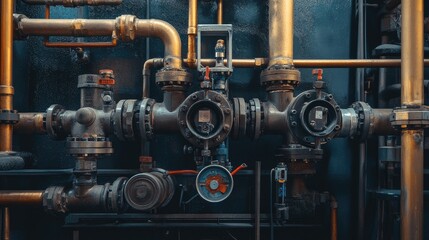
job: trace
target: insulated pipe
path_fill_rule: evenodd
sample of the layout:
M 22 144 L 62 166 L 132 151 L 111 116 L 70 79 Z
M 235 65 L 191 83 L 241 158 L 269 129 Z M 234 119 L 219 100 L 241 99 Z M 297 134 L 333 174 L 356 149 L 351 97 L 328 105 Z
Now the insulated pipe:
M 24 3 L 32 5 L 41 5 L 58 6 L 56 5 L 68 7 L 87 6 L 85 5 L 92 6 L 109 5 L 113 6 L 118 5 L 122 3 L 122 0 L 22 0 Z
M 122 15 L 114 20 L 102 19 L 103 20 L 95 19 L 31 19 L 15 13 L 14 17 L 17 24 L 17 30 L 20 35 L 27 36 L 73 36 L 77 37 L 94 36 L 108 36 L 117 37 L 125 41 L 134 40 L 135 37 L 158 37 L 164 42 L 165 50 L 164 63 L 165 67 L 181 69 L 181 42 L 180 37 L 176 29 L 171 25 L 165 21 L 153 19 L 139 19 L 131 15 Z
M 423 190 L 424 134 L 423 129 L 414 130 L 402 129 L 401 148 L 401 239 L 404 240 L 410 239 L 419 240 L 423 239 Z M 423 34 L 424 26 L 424 0 L 414 0 L 412 1 L 402 1 L 401 7 L 402 11 L 402 29 L 401 33 L 402 45 L 401 57 L 402 61 L 401 68 L 401 101 L 402 107 L 420 107 L 424 102 L 423 80 L 424 74 L 424 38 Z
M 13 12 L 14 0 L 3 0 L 1 3 L 1 7 L 0 9 L 1 13 L 0 20 L 1 24 L 0 29 L 1 38 L 0 53 L 0 110 L 13 110 L 13 99 L 14 89 L 12 85 L 12 75 L 13 53 Z M 13 126 L 10 124 L 0 123 L 0 151 L 12 151 L 12 142 Z
M 0 205 L 5 206 L 37 205 L 42 205 L 42 196 L 44 191 L 43 190 L 37 191 L 19 191 L 3 190 L 5 191 L 0 191 Z
M 269 0 L 269 60 L 268 69 L 275 65 L 284 65 L 293 66 L 293 54 L 294 16 L 294 0 Z
M 195 42 L 195 40 L 197 33 L 198 16 L 197 12 L 198 8 L 198 0 L 189 0 L 189 9 L 188 24 L 188 28 L 187 32 L 188 36 L 188 49 L 187 58 L 185 62 L 192 66 L 196 67 L 195 63 L 196 63 Z

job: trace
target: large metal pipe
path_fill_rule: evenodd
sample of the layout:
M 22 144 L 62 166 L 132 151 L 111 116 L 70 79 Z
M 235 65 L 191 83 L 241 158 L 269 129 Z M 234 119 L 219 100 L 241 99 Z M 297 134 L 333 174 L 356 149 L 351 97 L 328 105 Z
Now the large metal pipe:
M 195 40 L 197 32 L 198 16 L 197 12 L 198 8 L 198 1 L 196 0 L 189 0 L 189 5 L 188 26 L 188 32 L 187 30 L 188 37 L 188 47 L 187 58 L 185 62 L 191 65 L 196 67 L 195 63 L 196 61 L 195 44 Z
M 294 59 L 293 63 L 296 68 L 363 68 L 399 68 L 401 65 L 401 59 Z M 232 62 L 234 67 L 239 68 L 245 68 L 266 67 L 269 61 L 268 58 L 255 58 L 253 59 L 233 59 Z M 217 60 L 213 59 L 201 59 L 202 65 L 207 66 L 215 66 Z M 188 63 L 184 60 L 184 66 L 191 68 L 196 68 L 196 66 Z M 425 59 L 424 64 L 425 66 L 429 66 L 429 59 Z M 226 65 L 226 60 L 224 62 Z
M 294 0 L 270 0 L 269 3 L 269 62 L 268 67 L 276 65 L 286 65 L 293 66 L 293 47 L 294 23 L 293 25 L 294 17 Z
M 118 5 L 122 3 L 122 0 L 22 0 L 24 3 L 32 5 L 46 5 L 55 6 L 60 5 L 58 6 L 72 7 L 85 6 L 87 5 L 92 6 L 109 5 L 113 6 Z
M 401 146 L 401 239 L 404 240 L 408 239 L 419 240 L 423 239 L 423 176 L 424 148 L 423 144 L 424 134 L 423 130 L 413 130 L 405 129 L 402 131 Z M 423 80 L 424 78 L 424 39 L 423 35 L 424 25 L 424 0 L 414 0 L 412 1 L 402 1 L 402 27 L 401 36 L 402 46 L 401 57 L 402 61 L 401 68 L 401 103 L 403 107 L 420 107 L 424 102 Z
M 14 133 L 21 134 L 45 134 L 46 130 L 43 123 L 44 113 L 20 113 L 20 117 L 19 122 L 15 124 L 13 129 Z
M 1 2 L 1 14 L 0 18 L 1 22 L 0 31 L 1 36 L 0 55 L 0 110 L 13 110 L 13 98 L 14 90 L 12 84 L 12 75 L 13 53 L 13 12 L 14 0 L 5 0 Z M 12 142 L 13 126 L 10 124 L 0 123 L 0 151 L 12 151 Z
M 2 206 L 6 206 L 37 205 L 42 206 L 42 200 L 43 190 L 37 191 L 19 191 L 3 190 L 5 191 L 0 191 L 0 205 Z
M 158 37 L 164 42 L 165 50 L 164 63 L 166 67 L 177 68 L 181 68 L 181 42 L 180 37 L 176 29 L 170 24 L 164 21 L 155 19 L 139 19 L 131 15 L 123 15 L 113 20 L 105 19 L 32 19 L 16 14 L 14 16 L 17 23 L 17 30 L 19 34 L 26 36 L 73 36 L 77 37 L 92 36 L 110 36 L 117 37 L 125 41 L 132 40 L 136 37 Z

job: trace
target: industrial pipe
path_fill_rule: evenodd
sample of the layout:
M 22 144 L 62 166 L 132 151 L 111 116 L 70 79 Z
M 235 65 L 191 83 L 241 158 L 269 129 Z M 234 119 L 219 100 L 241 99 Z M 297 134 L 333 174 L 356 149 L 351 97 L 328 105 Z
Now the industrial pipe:
M 331 196 L 330 209 L 331 209 L 330 213 L 331 229 L 331 240 L 337 240 L 338 238 L 338 220 L 337 214 L 338 204 L 335 197 L 333 196 Z
M 0 205 L 3 206 L 9 206 L 34 205 L 38 205 L 42 206 L 42 200 L 43 190 L 37 191 L 17 191 L 3 190 L 5 191 L 0 191 Z
M 294 59 L 293 62 L 294 67 L 299 68 L 363 68 L 399 68 L 401 65 L 401 59 Z M 255 58 L 253 59 L 233 59 L 232 61 L 233 67 L 240 68 L 246 68 L 265 67 L 269 62 L 267 58 Z M 210 67 L 215 66 L 217 60 L 213 59 L 201 59 L 201 64 Z M 185 61 L 184 64 L 186 67 L 193 68 L 197 67 L 190 64 Z M 429 59 L 424 59 L 424 65 L 429 67 Z M 224 64 L 228 63 L 224 59 Z
M 92 6 L 108 5 L 113 6 L 118 5 L 122 3 L 122 0 L 22 0 L 24 3 L 32 5 L 42 5 L 59 6 L 70 7 L 87 6 L 85 5 Z
M 16 25 L 17 34 L 23 36 L 73 36 L 77 37 L 94 36 L 116 36 L 124 41 L 128 41 L 133 40 L 137 37 L 159 37 L 163 42 L 165 47 L 164 66 L 170 68 L 181 69 L 181 42 L 180 37 L 176 29 L 171 25 L 165 21 L 153 19 L 139 19 L 131 15 L 122 15 L 114 20 L 104 19 L 31 19 L 19 14 L 14 14 Z
M 4 240 L 10 240 L 10 214 L 9 209 L 10 208 L 6 207 L 4 209 L 4 235 Z
M 43 123 L 44 113 L 20 113 L 20 117 L 19 122 L 15 124 L 13 129 L 14 133 L 21 134 L 45 134 L 46 130 Z
M 293 66 L 293 47 L 294 23 L 293 25 L 294 17 L 294 0 L 270 0 L 269 3 L 269 60 L 268 69 L 275 65 L 284 65 Z
M 143 95 L 143 99 L 146 98 L 148 98 L 150 95 L 150 91 L 149 93 L 150 87 L 150 79 L 151 71 L 150 71 L 152 67 L 160 66 L 164 65 L 163 64 L 164 59 L 160 58 L 153 58 L 145 61 L 142 72 L 143 78 L 143 82 L 142 86 L 143 90 L 142 91 Z
M 223 24 L 223 0 L 218 0 L 217 18 L 217 24 Z
M 195 63 L 196 63 L 195 42 L 197 31 L 198 17 L 197 13 L 198 7 L 198 1 L 196 0 L 189 0 L 189 6 L 188 27 L 188 32 L 187 30 L 188 38 L 188 49 L 187 58 L 185 62 L 192 66 L 196 67 Z
M 418 240 L 423 239 L 423 187 L 424 137 L 424 131 L 421 129 L 403 129 L 401 141 L 401 240 L 411 239 Z M 415 0 L 413 1 L 402 1 L 401 7 L 402 11 L 402 29 L 401 33 L 402 45 L 401 57 L 402 61 L 401 68 L 401 103 L 403 108 L 410 107 L 420 107 L 424 102 L 423 80 L 424 74 L 424 38 L 423 34 L 424 16 L 424 0 Z
M 13 53 L 13 12 L 14 0 L 5 0 L 1 2 L 1 18 L 0 16 L 1 21 L 0 32 L 1 36 L 0 57 L 0 110 L 13 111 L 13 99 L 14 89 L 12 85 L 12 75 Z M 12 151 L 12 141 L 13 127 L 11 123 L 0 123 L 0 151 Z

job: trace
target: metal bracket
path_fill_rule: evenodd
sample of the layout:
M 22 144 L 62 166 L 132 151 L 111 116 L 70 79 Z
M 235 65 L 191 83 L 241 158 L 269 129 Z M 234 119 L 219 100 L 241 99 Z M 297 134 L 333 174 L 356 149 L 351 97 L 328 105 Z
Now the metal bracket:
M 415 108 L 398 108 L 394 110 L 392 114 L 390 119 L 392 126 L 403 129 L 412 129 L 425 128 L 429 127 L 429 109 L 425 106 L 421 106 L 423 107 Z
M 233 38 L 232 24 L 198 24 L 197 43 L 197 70 L 200 72 L 204 72 L 206 67 L 201 65 L 201 52 L 202 47 L 201 42 L 201 38 L 204 36 L 214 36 L 225 37 L 226 44 L 227 48 L 227 66 L 223 69 L 219 68 L 211 70 L 214 72 L 233 72 L 232 61 L 232 36 Z
M 19 115 L 16 110 L 6 110 L 0 109 L 0 124 L 14 124 L 18 122 L 19 120 Z

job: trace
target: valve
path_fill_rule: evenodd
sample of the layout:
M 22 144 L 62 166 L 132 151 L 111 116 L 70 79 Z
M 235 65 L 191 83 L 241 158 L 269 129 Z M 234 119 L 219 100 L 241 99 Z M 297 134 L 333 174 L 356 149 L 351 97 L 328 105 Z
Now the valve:
M 341 128 L 341 120 L 342 116 L 340 108 L 332 96 L 334 95 L 321 91 L 326 85 L 323 79 L 323 69 L 315 69 L 311 72 L 316 76 L 317 80 L 313 84 L 315 90 L 308 90 L 298 95 L 289 106 L 287 111 L 289 127 L 295 139 L 301 144 L 310 147 L 319 148 L 321 143 L 323 144 L 329 141 L 338 133 Z

